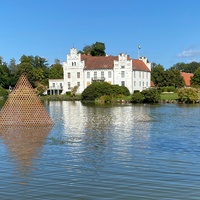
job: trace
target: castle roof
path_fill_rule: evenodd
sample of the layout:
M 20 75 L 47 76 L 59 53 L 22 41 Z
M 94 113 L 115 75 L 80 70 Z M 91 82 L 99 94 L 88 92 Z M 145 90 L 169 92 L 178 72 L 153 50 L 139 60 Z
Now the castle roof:
M 113 69 L 114 67 L 114 61 L 118 61 L 118 56 L 97 56 L 85 55 L 81 55 L 81 60 L 84 61 L 85 61 L 85 70 L 105 69 Z M 142 60 L 130 59 L 129 55 L 127 58 L 127 60 L 132 60 L 132 68 L 133 70 L 146 71 L 150 71 L 149 69 Z
M 85 55 L 81 55 L 81 60 L 84 60 L 85 62 L 85 69 L 91 70 L 94 69 L 113 69 L 114 60 L 118 60 L 118 57 L 116 56 L 97 56 Z
M 134 59 L 133 58 L 132 63 L 133 70 L 143 71 L 147 71 L 150 72 L 150 70 L 142 60 L 138 60 Z

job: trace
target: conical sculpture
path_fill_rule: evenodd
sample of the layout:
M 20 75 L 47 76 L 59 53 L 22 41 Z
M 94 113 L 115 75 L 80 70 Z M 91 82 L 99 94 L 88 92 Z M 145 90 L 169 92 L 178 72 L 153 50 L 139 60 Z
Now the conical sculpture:
M 52 120 L 49 116 L 42 103 L 40 99 L 32 87 L 25 74 L 22 74 L 13 90 L 9 95 L 7 100 L 0 113 L 0 128 L 12 126 L 45 126 L 52 125 L 54 124 Z

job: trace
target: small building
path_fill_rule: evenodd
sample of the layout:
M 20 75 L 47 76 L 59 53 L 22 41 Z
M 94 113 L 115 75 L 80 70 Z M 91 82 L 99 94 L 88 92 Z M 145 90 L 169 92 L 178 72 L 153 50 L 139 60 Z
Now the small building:
M 62 93 L 63 91 L 64 79 L 49 79 L 49 87 L 47 91 L 47 95 L 58 95 Z
M 122 86 L 126 86 L 132 94 L 136 90 L 141 91 L 151 87 L 151 63 L 144 57 L 137 59 L 132 59 L 129 55 L 122 53 L 117 56 L 99 56 L 83 55 L 77 52 L 76 48 L 71 48 L 70 52 L 67 56 L 67 60 L 63 63 L 64 79 L 52 80 L 51 78 L 49 81 L 49 93 L 52 94 L 56 93 L 56 85 L 62 89 L 62 95 L 70 91 L 74 86 L 78 86 L 78 90 L 77 93 L 83 93 L 84 89 L 95 81 L 105 81 L 111 84 L 116 84 Z

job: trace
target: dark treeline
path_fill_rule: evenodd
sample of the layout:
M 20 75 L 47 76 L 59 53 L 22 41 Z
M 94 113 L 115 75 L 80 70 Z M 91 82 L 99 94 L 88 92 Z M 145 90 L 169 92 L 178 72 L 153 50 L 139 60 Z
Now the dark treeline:
M 192 62 L 187 64 L 185 63 L 178 63 L 169 68 L 170 69 L 165 70 L 163 66 L 159 64 L 152 63 L 152 67 L 151 78 L 154 83 L 156 87 L 163 87 L 172 86 L 176 88 L 180 88 L 184 86 L 184 83 L 185 85 L 182 75 L 181 77 L 181 72 L 192 73 L 195 75 L 191 78 L 191 82 L 192 86 L 200 86 L 200 63 L 196 62 Z
M 23 55 L 20 59 L 19 65 L 18 63 L 17 65 L 15 59 L 11 59 L 9 63 L 3 62 L 3 60 L 0 56 L 0 86 L 6 89 L 15 86 L 16 82 L 23 72 L 24 73 L 28 76 L 27 77 L 34 88 L 40 85 L 47 86 L 48 84 L 48 79 L 54 78 L 55 79 L 63 78 L 63 70 L 59 60 L 57 59 L 56 58 L 55 63 L 50 66 L 49 65 L 46 59 L 38 56 L 29 56 Z

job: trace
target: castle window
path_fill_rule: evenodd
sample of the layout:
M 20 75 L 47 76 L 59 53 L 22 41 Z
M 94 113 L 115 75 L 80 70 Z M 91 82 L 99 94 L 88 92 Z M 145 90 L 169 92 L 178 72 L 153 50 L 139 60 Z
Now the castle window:
M 121 81 L 121 86 L 125 86 L 125 81 Z
M 104 78 L 104 71 L 101 71 L 101 78 Z
M 108 78 L 111 78 L 112 76 L 111 71 L 108 71 Z
M 81 87 L 80 86 L 80 82 L 77 82 L 77 86 Z
M 71 78 L 71 75 L 69 71 L 68 74 L 68 78 Z
M 121 78 L 125 78 L 125 71 L 121 71 Z
M 90 72 L 87 72 L 87 78 L 90 78 Z
M 80 78 L 80 72 L 77 72 L 77 78 Z
M 98 79 L 97 78 L 97 72 L 94 72 L 94 80 Z

